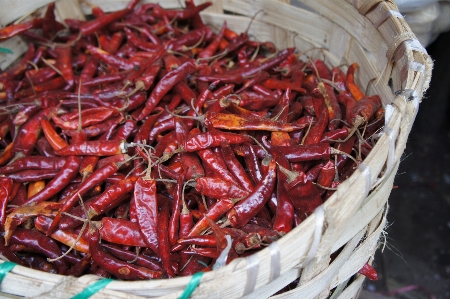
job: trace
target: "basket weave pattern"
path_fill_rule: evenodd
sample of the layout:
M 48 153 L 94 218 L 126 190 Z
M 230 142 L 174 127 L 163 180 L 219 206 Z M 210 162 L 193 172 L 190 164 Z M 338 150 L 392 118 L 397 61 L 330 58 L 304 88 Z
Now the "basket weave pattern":
M 271 40 L 279 49 L 294 46 L 301 52 L 317 47 L 324 50 L 309 51 L 307 56 L 321 58 L 326 57 L 326 61 L 333 65 L 357 62 L 360 66 L 357 79 L 360 86 L 367 86 L 373 78 L 368 94 L 380 94 L 386 109 L 386 124 L 377 144 L 363 163 L 348 180 L 339 185 L 338 190 L 324 204 L 324 219 L 319 212 L 313 214 L 291 232 L 270 246 L 249 257 L 237 259 L 221 269 L 206 273 L 191 298 L 262 298 L 271 296 L 300 276 L 300 285 L 296 289 L 277 295 L 272 298 L 327 298 L 330 290 L 336 287 L 340 290 L 332 298 L 356 298 L 365 278 L 360 276 L 346 284 L 366 262 L 370 261 L 378 245 L 386 222 L 387 202 L 404 148 L 422 97 L 430 83 L 432 62 L 399 13 L 393 1 L 369 0 L 350 0 L 346 1 L 308 0 L 297 1 L 303 9 L 292 6 L 287 1 L 263 0 L 216 0 L 213 5 L 201 14 L 206 24 L 219 28 L 226 19 L 229 28 L 237 32 L 245 31 L 252 17 L 256 15 L 248 34 L 259 40 Z M 68 298 L 82 291 L 86 286 L 99 278 L 90 274 L 79 278 L 59 276 L 17 266 L 7 275 L 0 286 L 0 291 L 21 296 L 49 298 Z M 191 277 L 181 277 L 176 279 L 130 282 L 114 281 L 91 298 L 134 298 L 139 296 L 177 299 L 188 283 Z M 20 1 L 1 0 L 0 23 L 4 25 L 38 9 L 44 10 L 50 0 Z M 85 14 L 90 14 L 89 7 L 75 0 L 65 0 L 56 2 L 56 11 L 58 19 L 73 18 L 83 19 Z M 15 60 L 26 50 L 26 43 L 16 36 L 0 45 L 14 50 L 14 54 L 0 54 L 3 69 Z M 116 0 L 89 0 L 106 11 L 122 9 L 128 1 Z M 178 7 L 178 0 L 159 1 L 163 7 Z M 340 249 L 338 256 L 332 260 L 329 256 Z

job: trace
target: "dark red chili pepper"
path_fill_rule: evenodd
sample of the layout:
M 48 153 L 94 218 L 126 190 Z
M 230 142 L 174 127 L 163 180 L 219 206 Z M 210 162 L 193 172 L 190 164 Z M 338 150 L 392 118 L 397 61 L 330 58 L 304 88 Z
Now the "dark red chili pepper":
M 355 125 L 359 124 L 364 123 L 370 120 L 377 110 L 381 107 L 382 103 L 381 98 L 377 95 L 370 96 L 364 97 L 357 102 L 352 110 L 351 109 L 349 124 L 351 125 Z
M 75 156 L 69 156 L 66 161 L 66 164 L 46 186 L 45 188 L 35 195 L 29 199 L 25 204 L 28 205 L 33 204 L 47 200 L 58 193 L 74 179 L 76 175 L 77 175 L 81 160 L 81 157 Z
M 53 240 L 39 232 L 34 230 L 30 230 L 21 228 L 16 228 L 15 232 L 11 235 L 10 243 L 13 244 L 24 245 L 30 247 L 49 258 L 54 259 L 58 258 L 62 255 L 61 251 L 58 246 Z M 59 274 L 65 274 L 67 266 L 63 259 L 58 259 L 53 262 Z
M 107 14 L 102 15 L 95 19 L 84 24 L 80 27 L 80 31 L 84 36 L 92 34 L 105 27 L 113 22 L 122 18 L 128 14 L 132 12 L 132 11 L 139 1 L 140 0 L 132 0 L 125 9 L 120 10 Z
M 57 171 L 61 169 L 66 163 L 66 159 L 57 157 L 50 157 L 32 156 L 28 156 L 30 157 L 25 157 L 18 159 L 11 163 L 7 165 L 0 168 L 0 174 L 7 174 L 25 170 L 50 170 Z
M 145 51 L 150 52 L 154 52 L 159 49 L 159 45 L 147 42 L 143 40 L 133 33 L 129 28 L 125 27 L 124 29 L 126 34 L 127 40 L 132 44 L 138 48 Z
M 331 130 L 337 129 L 340 124 L 340 120 L 342 119 L 342 113 L 337 99 L 333 88 L 330 84 L 321 82 L 318 84 L 318 88 L 323 97 L 328 111 L 329 119 L 328 129 Z
M 126 153 L 127 149 L 126 144 L 124 140 L 120 141 L 116 140 L 106 140 L 102 141 L 86 141 L 78 143 L 71 144 L 59 150 L 55 151 L 56 154 L 60 156 L 69 156 L 73 155 L 80 156 L 85 155 L 104 156 L 108 156 Z
M 318 59 L 313 61 L 309 64 L 310 69 L 316 74 L 317 78 L 318 77 L 321 79 L 325 79 L 331 81 L 332 79 L 332 74 L 330 70 L 323 60 Z
M 165 272 L 168 277 L 174 277 L 175 274 L 173 270 L 171 265 L 170 248 L 169 237 L 168 233 L 170 216 L 170 212 L 169 203 L 165 201 L 160 208 L 158 215 L 158 240 L 159 248 L 158 252 Z
M 204 195 L 219 199 L 222 198 L 239 198 L 248 196 L 249 192 L 244 190 L 237 186 L 231 183 L 218 178 L 210 177 L 202 177 L 196 179 L 196 183 L 195 187 L 197 191 Z
M 133 253 L 129 251 L 122 249 L 118 246 L 110 244 L 101 244 L 102 247 L 107 249 L 107 251 L 121 259 L 127 261 L 131 261 L 135 259 L 137 260 L 133 263 L 139 266 L 143 267 L 156 271 L 162 271 L 162 267 L 161 266 L 158 262 L 153 259 L 148 257 L 145 255 L 140 255 L 136 256 L 136 253 Z
M 133 199 L 136 209 L 137 222 L 139 226 L 141 233 L 144 238 L 146 244 L 156 253 L 158 253 L 158 220 L 158 210 L 156 193 L 157 193 L 155 180 L 147 180 L 144 178 L 139 178 L 136 182 L 134 189 Z
M 278 148 L 286 157 L 290 162 L 297 162 L 313 160 L 328 160 L 330 157 L 332 151 L 330 145 L 326 143 L 320 143 L 316 144 L 305 145 L 285 146 L 279 146 Z
M 31 85 L 29 84 L 38 85 L 47 81 L 53 78 L 57 75 L 57 73 L 53 68 L 49 67 L 42 67 L 37 72 L 32 75 L 28 76 L 26 73 L 27 80 L 24 79 L 24 83 L 22 84 L 23 88 L 29 87 Z
M 247 142 L 251 142 L 250 137 L 234 133 L 228 132 L 224 132 L 216 130 L 212 130 L 214 131 L 210 131 L 192 136 L 185 141 L 183 145 L 184 149 L 189 152 L 194 152 L 199 150 L 203 150 L 208 148 L 220 146 L 223 140 L 227 140 L 231 144 L 241 144 Z
M 108 75 L 99 76 L 95 78 L 85 81 L 82 82 L 82 86 L 93 86 L 105 84 L 112 83 L 123 80 L 128 74 L 131 71 L 124 71 L 124 72 L 108 74 Z
M 221 143 L 221 153 L 229 171 L 236 177 L 240 184 L 246 191 L 251 192 L 253 191 L 254 187 L 253 183 L 247 174 L 243 166 L 238 160 L 234 154 L 230 146 L 228 141 L 226 141 Z
M 334 160 L 329 160 L 322 168 L 319 175 L 317 179 L 317 184 L 320 186 L 326 187 L 330 187 L 335 177 L 335 165 L 333 161 Z
M 248 223 L 248 221 L 256 215 L 261 209 L 270 197 L 270 196 L 275 185 L 276 177 L 276 164 L 274 160 L 270 160 L 268 164 L 268 169 L 267 173 L 265 173 L 263 178 L 259 181 L 254 190 L 250 195 L 239 202 L 228 212 L 227 217 L 233 227 L 241 227 Z
M 343 139 L 341 140 L 343 140 L 347 137 L 349 133 L 349 129 L 346 127 L 342 127 L 344 128 L 333 130 L 334 131 L 325 132 L 322 136 L 321 143 L 331 143 L 334 141 Z
M 225 30 L 227 27 L 226 21 L 225 21 L 221 29 L 212 42 L 199 53 L 197 57 L 200 58 L 208 58 L 214 55 L 219 47 L 220 41 L 223 38 Z
M 124 196 L 132 191 L 134 187 L 137 177 L 129 177 L 125 179 L 118 182 L 120 183 L 112 185 L 104 191 L 101 195 L 97 197 L 95 201 L 86 204 L 86 207 L 91 215 L 99 215 L 109 210 L 124 200 Z
M 105 270 L 121 279 L 128 280 L 144 279 L 161 278 L 162 276 L 162 272 L 149 269 L 140 266 L 136 266 L 122 261 L 110 254 L 104 251 L 100 245 L 100 233 L 96 230 L 90 234 L 90 239 L 89 243 L 90 253 L 93 260 Z
M 74 77 L 74 73 L 72 67 L 72 55 L 71 48 L 69 47 L 56 47 L 54 50 L 57 56 L 56 64 L 55 66 L 61 71 L 62 75 L 68 86 L 74 86 L 75 81 L 74 83 L 75 78 Z
M 66 80 L 62 77 L 57 77 L 55 78 L 47 81 L 38 85 L 36 85 L 32 88 L 25 89 L 18 92 L 13 96 L 17 99 L 19 99 L 41 93 L 45 91 L 49 91 L 56 90 L 60 89 L 66 86 Z
M 216 175 L 220 177 L 226 181 L 233 183 L 238 186 L 239 186 L 239 182 L 237 180 L 228 170 L 225 163 L 221 157 L 218 157 L 212 150 L 208 149 L 203 149 L 205 150 L 201 150 L 197 151 L 197 153 L 205 165 L 211 169 L 215 174 Z
M 181 65 L 181 66 L 167 73 L 157 84 L 153 90 L 145 105 L 145 108 L 143 109 L 138 117 L 138 120 L 142 120 L 153 111 L 153 110 L 158 104 L 164 95 L 182 79 L 196 71 L 197 67 L 194 61 L 190 60 Z
M 90 45 L 86 45 L 89 51 L 93 56 L 106 63 L 124 70 L 129 70 L 134 69 L 137 64 L 138 66 L 138 62 L 134 62 L 131 60 L 119 57 L 120 56 L 110 54 L 107 52 L 99 48 Z
M 50 235 L 57 227 L 63 213 L 67 212 L 79 201 L 80 197 L 82 197 L 90 190 L 97 185 L 101 184 L 102 182 L 112 174 L 116 173 L 120 166 L 119 163 L 112 162 L 107 164 L 101 168 L 92 173 L 78 188 L 78 189 L 69 196 L 64 200 L 64 205 L 61 209 L 59 213 L 55 217 L 50 227 L 49 231 Z
M 25 170 L 17 172 L 9 174 L 5 176 L 14 180 L 14 182 L 19 182 L 23 183 L 29 181 L 36 181 L 43 180 L 52 179 L 60 172 L 56 170 Z
M 268 78 L 261 84 L 265 87 L 269 89 L 278 89 L 285 90 L 289 88 L 290 89 L 293 91 L 296 91 L 302 93 L 306 93 L 306 90 L 303 88 L 297 86 L 289 82 L 282 81 L 274 78 Z
M 252 146 L 249 146 L 247 152 L 244 156 L 244 161 L 250 175 L 250 176 L 255 184 L 256 184 L 261 180 L 263 176 L 260 162 L 258 158 L 258 154 Z M 263 151 L 262 157 L 266 157 L 266 153 L 261 149 L 262 153 Z
M 315 126 L 311 128 L 311 129 L 304 139 L 303 145 L 313 145 L 319 143 L 322 138 L 322 136 L 328 124 L 328 114 L 327 110 L 322 110 L 322 111 L 317 122 Z
M 208 218 L 213 221 L 217 221 L 231 209 L 235 205 L 236 200 L 232 200 L 227 198 L 223 198 L 211 207 L 204 216 L 204 217 L 199 220 L 190 231 L 188 235 L 190 237 L 200 235 L 202 231 L 203 231 L 209 227 Z M 177 245 L 172 248 L 172 251 L 182 250 L 185 246 Z
M 119 219 L 108 217 L 103 217 L 101 221 L 101 226 L 99 230 L 101 237 L 105 240 L 112 243 L 123 245 L 133 246 L 146 247 L 147 245 L 141 232 L 138 224 L 124 219 Z
M 194 236 L 190 237 L 182 238 L 177 241 L 178 244 L 183 245 L 194 245 L 210 247 L 216 247 L 217 243 L 216 238 L 212 235 L 203 235 L 201 236 Z

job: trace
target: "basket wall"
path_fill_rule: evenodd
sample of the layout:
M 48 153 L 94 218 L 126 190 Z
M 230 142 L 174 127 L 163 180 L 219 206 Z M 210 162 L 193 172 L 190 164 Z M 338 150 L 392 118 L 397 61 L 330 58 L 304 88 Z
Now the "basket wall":
M 245 31 L 252 17 L 256 15 L 248 33 L 257 39 L 274 41 L 278 48 L 295 46 L 299 52 L 308 51 L 307 55 L 312 58 L 324 58 L 331 66 L 356 62 L 360 65 L 357 78 L 359 86 L 366 86 L 372 81 L 368 94 L 379 94 L 382 98 L 387 111 L 386 126 L 375 147 L 359 169 L 346 181 L 339 185 L 337 192 L 324 203 L 324 230 L 316 231 L 321 222 L 318 214 L 313 214 L 299 226 L 274 244 L 248 258 L 235 260 L 225 267 L 205 274 L 191 298 L 262 298 L 271 296 L 300 276 L 301 285 L 295 289 L 272 297 L 277 298 L 326 298 L 332 288 L 339 287 L 332 298 L 356 298 L 361 287 L 364 277 L 358 277 L 347 285 L 348 280 L 372 257 L 378 245 L 386 222 L 387 202 L 404 148 L 422 97 L 429 85 L 431 76 L 432 62 L 401 16 L 393 2 L 365 0 L 346 1 L 308 0 L 296 1 L 302 8 L 295 7 L 284 1 L 264 0 L 218 0 L 201 15 L 206 23 L 219 28 L 226 19 L 229 28 L 238 32 Z M 0 291 L 21 296 L 68 298 L 82 291 L 86 285 L 99 278 L 92 275 L 75 278 L 49 274 L 17 266 L 5 278 L 0 287 Z M 176 279 L 132 282 L 115 281 L 91 298 L 133 298 L 137 296 L 165 298 L 178 298 L 191 277 L 181 277 Z M 16 1 L 1 0 L 0 23 L 4 25 L 38 9 L 44 10 L 50 0 Z M 74 0 L 61 0 L 56 3 L 57 15 L 61 20 L 67 18 L 81 18 L 90 13 L 89 7 Z M 0 54 L 1 67 L 5 68 L 20 56 L 26 49 L 24 41 L 17 37 L 0 45 L 14 50 L 14 54 Z M 125 6 L 128 1 L 114 0 L 89 0 L 93 4 L 98 5 L 107 11 L 116 10 Z M 160 1 L 163 7 L 178 7 L 178 0 Z M 310 251 L 315 233 L 319 234 L 320 242 L 315 250 Z M 331 263 L 330 255 L 342 248 L 339 254 Z M 305 263 L 308 253 L 313 254 L 312 259 Z M 317 47 L 324 50 L 310 50 Z

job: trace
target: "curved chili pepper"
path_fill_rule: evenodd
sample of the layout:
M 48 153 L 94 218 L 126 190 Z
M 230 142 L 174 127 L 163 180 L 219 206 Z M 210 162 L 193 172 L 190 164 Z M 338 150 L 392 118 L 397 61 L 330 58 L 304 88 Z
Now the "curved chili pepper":
M 214 55 L 218 48 L 220 43 L 220 40 L 223 38 L 225 30 L 227 27 L 226 21 L 224 21 L 224 23 L 221 29 L 212 42 L 207 46 L 199 53 L 197 57 L 200 58 L 208 58 Z
M 365 97 L 365 95 L 354 81 L 354 77 L 356 70 L 359 66 L 357 63 L 352 63 L 348 68 L 346 78 L 346 85 L 347 89 L 351 94 L 354 99 L 358 102 L 359 101 L 363 98 Z
M 121 259 L 126 261 L 130 261 L 135 259 L 137 260 L 133 263 L 139 266 L 143 267 L 156 271 L 162 271 L 162 266 L 156 261 L 144 255 L 142 255 L 136 256 L 136 253 L 133 253 L 122 249 L 118 246 L 117 246 L 110 244 L 101 244 L 101 246 L 107 250 L 107 251 Z
M 49 229 L 48 233 L 51 234 L 57 227 L 61 218 L 62 213 L 68 212 L 78 201 L 81 197 L 94 187 L 102 182 L 111 175 L 115 173 L 120 168 L 120 164 L 113 162 L 107 164 L 101 168 L 95 171 L 79 186 L 77 190 L 64 200 L 64 205 L 59 212 L 55 217 Z
M 188 60 L 179 67 L 167 73 L 157 84 L 153 90 L 150 96 L 147 100 L 144 108 L 138 116 L 138 120 L 142 120 L 153 111 L 153 110 L 158 104 L 164 95 L 182 79 L 191 74 L 197 70 L 197 66 L 193 60 Z
M 69 156 L 66 161 L 66 164 L 46 186 L 45 188 L 35 195 L 33 197 L 29 198 L 25 205 L 33 204 L 47 200 L 59 192 L 72 181 L 75 176 L 77 175 L 81 160 L 81 157 L 75 156 Z
M 118 259 L 112 255 L 104 251 L 100 245 L 100 235 L 97 229 L 94 232 L 90 234 L 89 246 L 91 255 L 93 260 L 98 264 L 102 266 L 102 268 L 121 279 L 128 280 L 144 279 L 161 278 L 162 276 L 162 272 L 152 270 L 142 267 L 133 265 L 122 261 Z
M 10 242 L 12 244 L 16 244 L 28 246 L 48 257 L 54 259 L 58 258 L 62 255 L 61 251 L 56 243 L 51 239 L 47 237 L 38 231 L 19 228 L 17 228 L 11 237 Z M 67 267 L 65 262 L 61 259 L 58 259 L 53 262 L 58 271 L 58 274 L 65 274 Z
M 226 141 L 221 143 L 221 153 L 229 171 L 236 177 L 240 184 L 246 191 L 251 192 L 253 191 L 254 187 L 253 183 L 247 174 L 242 164 L 238 161 L 231 148 L 228 141 Z
M 268 166 L 268 170 L 264 177 L 259 181 L 254 190 L 250 195 L 239 202 L 228 212 L 227 217 L 233 227 L 241 227 L 248 223 L 248 221 L 258 213 L 270 197 L 270 196 L 275 185 L 276 177 L 276 164 L 274 160 L 270 160 Z
M 120 10 L 107 14 L 102 15 L 93 20 L 88 22 L 84 24 L 80 27 L 80 32 L 84 35 L 89 35 L 105 27 L 111 23 L 122 18 L 131 12 L 140 0 L 132 0 L 125 9 Z
M 48 235 L 48 236 L 57 241 L 70 247 L 72 247 L 76 250 L 80 252 L 87 253 L 89 252 L 89 247 L 88 240 L 85 239 L 84 234 L 78 241 L 78 234 L 73 231 L 69 231 L 57 230 L 49 235 L 48 230 L 52 220 L 48 216 L 40 215 L 35 218 L 35 226 L 37 230 Z

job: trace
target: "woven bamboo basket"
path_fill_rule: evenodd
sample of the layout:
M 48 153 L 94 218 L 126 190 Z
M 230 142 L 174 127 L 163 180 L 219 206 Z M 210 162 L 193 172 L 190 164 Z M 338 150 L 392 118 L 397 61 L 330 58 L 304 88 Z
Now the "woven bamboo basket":
M 403 151 L 422 98 L 429 85 L 432 67 L 431 60 L 398 11 L 394 1 L 370 0 L 302 0 L 291 5 L 288 0 L 215 0 L 213 5 L 201 14 L 206 24 L 218 27 L 226 20 L 229 27 L 237 32 L 245 31 L 252 17 L 256 16 L 250 28 L 249 34 L 259 40 L 271 40 L 279 49 L 294 46 L 301 52 L 316 48 L 323 50 L 307 52 L 310 58 L 324 58 L 331 66 L 355 62 L 360 65 L 357 78 L 359 86 L 366 86 L 372 81 L 369 94 L 380 94 L 386 109 L 385 127 L 374 149 L 350 178 L 341 184 L 330 199 L 290 233 L 253 255 L 235 260 L 223 268 L 205 273 L 191 298 L 327 298 L 333 290 L 332 298 L 357 298 L 364 280 L 357 272 L 367 261 L 371 262 L 375 251 L 383 241 L 382 234 L 386 223 L 387 203 Z M 17 266 L 4 279 L 0 286 L 0 292 L 22 296 L 48 298 L 69 298 L 79 293 L 100 277 L 89 275 L 78 278 L 55 275 Z M 113 281 L 91 298 L 136 298 L 141 297 L 178 298 L 192 278 L 181 278 L 133 282 Z M 51 0 L 1 0 L 0 21 L 3 26 L 28 14 L 44 9 Z M 56 11 L 58 19 L 73 18 L 84 19 L 91 9 L 77 0 L 61 0 L 56 2 Z M 14 54 L 0 54 L 1 68 L 7 67 L 26 50 L 26 43 L 17 36 L 0 45 L 14 50 Z M 123 0 L 88 0 L 106 11 L 122 9 L 128 2 Z M 277 295 L 273 295 L 298 278 L 298 287 Z M 163 7 L 174 8 L 180 6 L 177 0 L 159 1 Z M 338 256 L 330 258 L 338 250 Z

